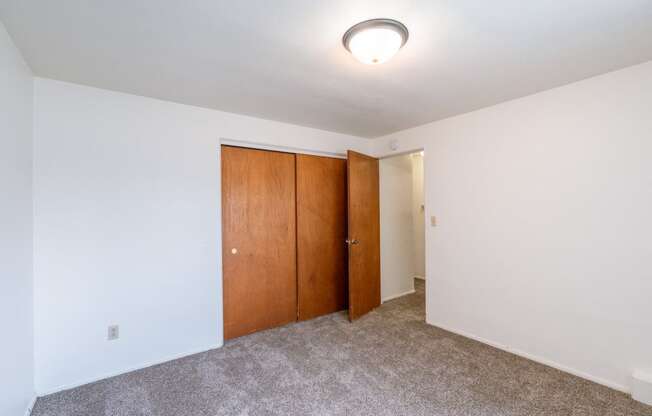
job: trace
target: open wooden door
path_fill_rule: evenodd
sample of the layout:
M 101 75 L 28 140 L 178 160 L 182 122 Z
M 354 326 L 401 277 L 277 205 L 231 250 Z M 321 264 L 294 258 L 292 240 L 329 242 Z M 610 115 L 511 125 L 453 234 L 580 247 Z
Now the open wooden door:
M 348 236 L 347 243 L 349 247 L 348 265 L 349 277 L 349 318 L 352 322 L 380 305 L 380 229 L 379 206 L 379 166 L 378 159 L 352 151 L 348 151 L 347 164 L 348 198 Z

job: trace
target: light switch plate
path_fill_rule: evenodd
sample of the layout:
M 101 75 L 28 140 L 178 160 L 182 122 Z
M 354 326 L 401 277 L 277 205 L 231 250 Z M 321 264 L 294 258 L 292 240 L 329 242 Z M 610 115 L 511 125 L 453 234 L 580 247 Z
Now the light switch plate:
M 431 216 L 430 218 L 431 226 L 433 227 L 437 226 L 437 220 L 436 216 Z

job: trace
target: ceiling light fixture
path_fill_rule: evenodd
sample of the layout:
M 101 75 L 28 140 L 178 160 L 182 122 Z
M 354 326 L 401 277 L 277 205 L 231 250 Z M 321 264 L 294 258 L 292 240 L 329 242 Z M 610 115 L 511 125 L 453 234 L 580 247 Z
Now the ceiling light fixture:
M 353 56 L 361 62 L 367 64 L 380 64 L 385 62 L 392 58 L 407 41 L 409 36 L 409 32 L 405 25 L 395 20 L 382 18 L 378 19 L 373 19 L 361 22 L 353 26 L 347 30 L 342 39 L 343 44 L 346 49 L 351 52 Z

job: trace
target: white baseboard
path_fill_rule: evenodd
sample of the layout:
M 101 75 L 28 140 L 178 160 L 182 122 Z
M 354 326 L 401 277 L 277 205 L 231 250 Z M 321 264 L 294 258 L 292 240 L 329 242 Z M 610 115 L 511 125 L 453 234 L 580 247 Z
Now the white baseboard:
M 36 391 L 39 398 L 40 397 L 56 393 L 98 381 L 145 368 L 171 361 L 222 347 L 224 343 L 220 343 L 206 347 L 177 354 L 160 359 L 134 366 L 97 376 L 75 382 L 54 388 Z
M 633 372 L 632 379 L 632 398 L 640 402 L 648 405 L 652 405 L 652 373 L 645 373 L 639 370 Z
M 565 365 L 560 364 L 554 361 L 525 352 L 484 338 L 442 325 L 425 320 L 428 324 L 479 342 L 489 345 L 493 347 L 516 355 L 576 376 L 630 395 L 632 391 L 626 386 L 598 377 L 592 375 Z
M 24 416 L 31 416 L 33 409 L 37 399 L 37 397 L 38 396 L 34 395 L 27 407 L 26 412 L 25 410 Z
M 382 303 L 384 303 L 390 300 L 391 300 L 404 296 L 415 293 L 415 290 L 413 289 L 402 293 L 401 293 L 389 296 L 382 299 Z
M 425 280 L 424 281 L 426 280 L 424 276 L 415 275 L 414 278 L 421 280 Z

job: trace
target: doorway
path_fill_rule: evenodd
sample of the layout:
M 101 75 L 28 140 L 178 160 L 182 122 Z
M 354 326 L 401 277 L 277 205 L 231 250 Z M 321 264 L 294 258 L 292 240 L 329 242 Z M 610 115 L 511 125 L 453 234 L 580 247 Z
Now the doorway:
M 380 159 L 380 213 L 381 235 L 381 294 L 383 303 L 416 292 L 423 293 L 425 285 L 425 213 L 424 190 L 424 155 L 422 151 Z

